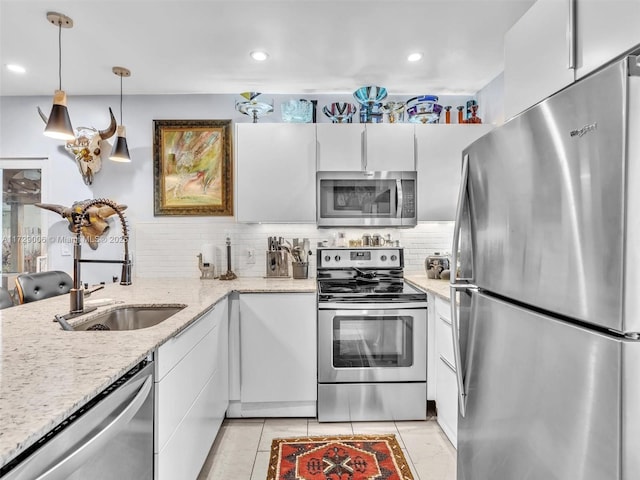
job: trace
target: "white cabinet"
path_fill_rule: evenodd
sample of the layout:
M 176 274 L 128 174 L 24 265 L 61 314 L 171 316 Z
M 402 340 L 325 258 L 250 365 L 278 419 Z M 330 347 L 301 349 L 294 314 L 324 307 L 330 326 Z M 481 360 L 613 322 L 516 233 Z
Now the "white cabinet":
M 576 21 L 578 34 L 577 49 L 578 62 L 576 76 L 580 78 L 606 63 L 640 44 L 640 0 L 577 0 Z
M 415 171 L 415 141 L 413 124 L 317 124 L 318 152 L 318 171 Z
M 434 307 L 435 311 L 436 353 L 435 365 L 436 373 L 436 397 L 437 421 L 455 448 L 457 445 L 458 397 L 458 392 L 454 357 L 453 352 L 453 343 L 450 302 L 439 297 L 435 297 Z
M 317 167 L 318 171 L 361 171 L 364 167 L 364 137 L 365 125 L 358 123 L 332 124 L 317 124 Z
M 418 221 L 454 221 L 461 178 L 462 150 L 478 138 L 491 130 L 492 126 L 488 124 L 459 125 L 455 124 L 429 124 L 415 126 L 418 185 Z
M 365 133 L 365 171 L 415 171 L 415 141 L 413 124 L 382 124 L 366 124 Z
M 317 386 L 316 331 L 316 299 L 313 293 L 266 293 L 262 294 L 239 294 L 240 365 L 240 416 L 246 417 L 301 416 L 312 417 L 316 415 Z
M 571 2 L 576 0 L 538 0 L 516 23 L 505 35 L 504 98 L 505 119 L 508 119 L 575 81 L 575 70 L 569 67 L 569 58 L 571 47 L 571 40 L 568 32 Z
M 538 0 L 505 35 L 504 99 L 505 117 L 507 119 L 519 113 L 605 64 L 640 45 L 640 30 L 637 23 L 640 18 L 640 0 Z M 570 54 L 573 50 L 574 56 L 570 66 Z
M 264 222 L 277 223 L 316 223 L 315 196 L 316 148 L 316 137 L 315 124 L 295 124 L 236 124 L 237 186 L 236 190 L 237 208 L 237 221 L 252 223 Z
M 179 334 L 159 347 L 156 354 L 154 444 L 156 480 L 196 479 L 219 429 L 228 405 L 228 313 L 226 298 Z

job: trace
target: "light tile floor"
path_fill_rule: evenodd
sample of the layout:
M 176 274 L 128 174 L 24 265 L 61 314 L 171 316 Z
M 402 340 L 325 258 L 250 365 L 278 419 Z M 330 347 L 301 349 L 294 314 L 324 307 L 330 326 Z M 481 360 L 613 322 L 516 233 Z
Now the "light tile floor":
M 197 480 L 266 480 L 271 443 L 273 438 L 321 435 L 394 433 L 409 463 L 415 480 L 456 480 L 456 451 L 438 425 L 435 417 L 430 417 L 425 421 L 329 423 L 318 423 L 316 419 L 298 418 L 234 419 L 226 419 Z

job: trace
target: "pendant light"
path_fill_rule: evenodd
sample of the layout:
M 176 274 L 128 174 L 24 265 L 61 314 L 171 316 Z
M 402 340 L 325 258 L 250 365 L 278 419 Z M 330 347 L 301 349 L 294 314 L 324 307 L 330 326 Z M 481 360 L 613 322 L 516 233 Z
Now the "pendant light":
M 110 155 L 108 159 L 119 162 L 131 162 L 131 160 L 126 139 L 126 131 L 122 119 L 122 112 L 123 96 L 122 81 L 123 77 L 129 77 L 131 74 L 130 70 L 123 67 L 114 66 L 112 70 L 114 74 L 120 77 L 120 124 L 117 128 L 117 137 Z
M 44 131 L 44 135 L 52 138 L 63 140 L 73 140 L 75 137 L 72 126 L 70 121 L 66 104 L 66 94 L 62 89 L 62 84 L 61 67 L 62 63 L 61 34 L 62 28 L 73 28 L 73 20 L 65 15 L 54 12 L 47 12 L 47 20 L 51 23 L 58 26 L 59 32 L 58 38 L 59 50 L 59 61 L 58 65 L 59 75 L 59 89 L 54 92 L 53 105 Z

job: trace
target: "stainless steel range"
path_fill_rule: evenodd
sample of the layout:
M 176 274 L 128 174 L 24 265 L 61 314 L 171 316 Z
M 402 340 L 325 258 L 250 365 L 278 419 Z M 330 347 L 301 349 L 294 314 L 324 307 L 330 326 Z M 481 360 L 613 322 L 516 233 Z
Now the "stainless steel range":
M 402 248 L 374 247 L 370 248 L 331 248 L 318 250 L 318 418 L 319 422 L 393 420 L 417 420 L 426 418 L 426 369 L 427 313 L 426 294 L 405 282 L 403 277 L 404 253 Z

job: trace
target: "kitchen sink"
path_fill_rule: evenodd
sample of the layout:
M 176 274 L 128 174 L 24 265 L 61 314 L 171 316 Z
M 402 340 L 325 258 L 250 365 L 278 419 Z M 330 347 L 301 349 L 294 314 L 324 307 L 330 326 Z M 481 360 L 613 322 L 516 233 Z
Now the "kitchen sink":
M 174 305 L 160 306 L 149 305 L 145 306 L 124 306 L 116 308 L 93 317 L 89 320 L 73 327 L 73 330 L 80 331 L 109 330 L 117 331 L 132 330 L 147 328 L 158 324 L 169 318 L 187 306 L 185 305 Z

